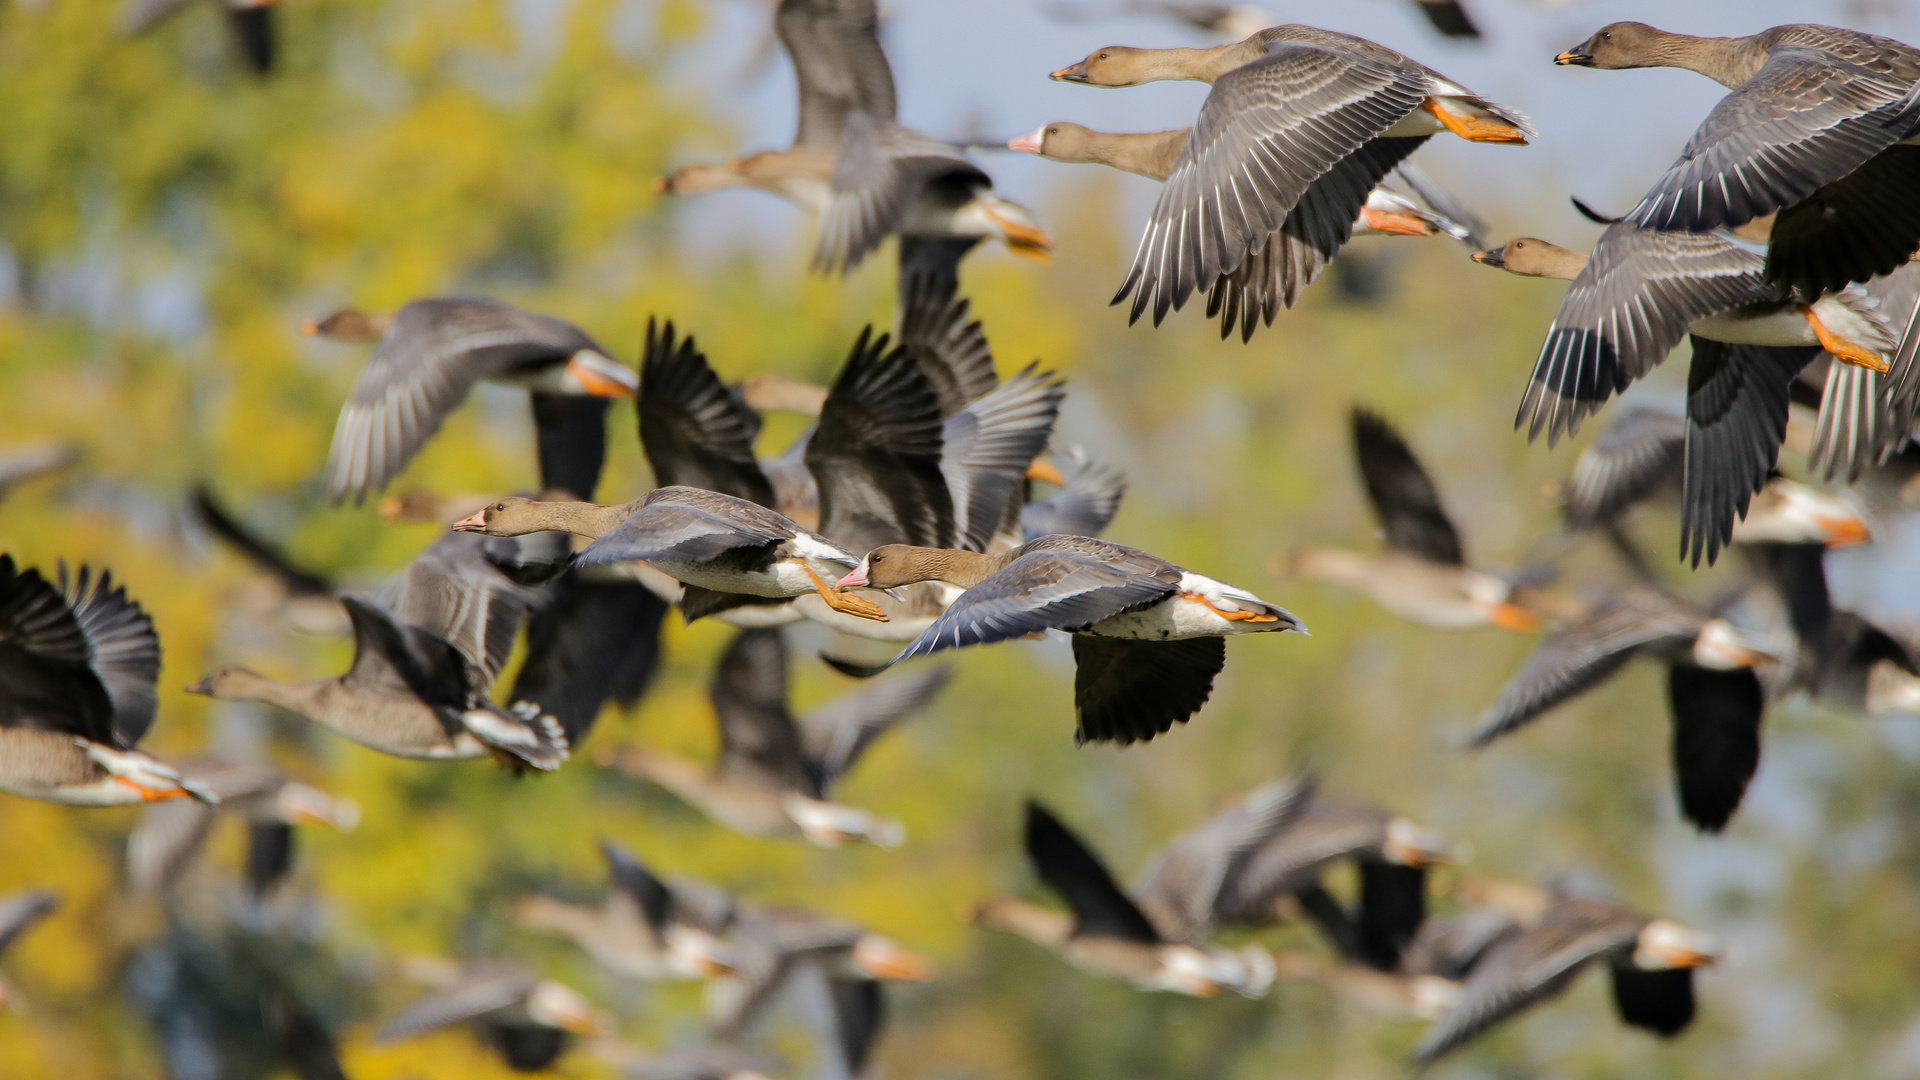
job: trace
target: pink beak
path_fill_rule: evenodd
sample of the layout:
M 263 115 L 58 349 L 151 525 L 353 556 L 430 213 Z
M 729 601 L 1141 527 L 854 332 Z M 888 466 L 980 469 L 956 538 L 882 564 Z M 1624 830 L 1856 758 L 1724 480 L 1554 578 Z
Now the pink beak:
M 868 585 L 868 580 L 862 570 L 857 568 L 836 582 L 837 588 L 843 589 Z
M 1045 124 L 1030 133 L 1016 137 L 1008 141 L 1007 146 L 1010 149 L 1041 155 L 1044 141 Z
M 452 527 L 453 531 L 472 532 L 484 532 L 486 528 L 485 513 L 484 509 L 454 523 Z

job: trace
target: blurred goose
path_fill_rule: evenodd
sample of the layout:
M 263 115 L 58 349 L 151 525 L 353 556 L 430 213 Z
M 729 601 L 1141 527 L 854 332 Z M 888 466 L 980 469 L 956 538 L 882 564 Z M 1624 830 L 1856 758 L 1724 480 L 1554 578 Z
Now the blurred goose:
M 951 648 L 1005 641 L 1056 628 L 1071 633 L 1075 660 L 1076 743 L 1111 741 L 1123 744 L 1148 740 L 1200 711 L 1225 660 L 1224 635 L 1261 632 L 1306 632 L 1305 624 L 1290 612 L 1231 585 L 1200 575 L 1140 550 L 1089 537 L 1048 534 L 997 554 L 896 545 L 873 549 L 838 586 L 888 588 L 935 580 L 965 590 L 894 662 Z
M 356 802 L 291 780 L 266 764 L 206 757 L 184 763 L 179 770 L 220 799 L 218 808 L 189 800 L 170 801 L 145 807 L 127 840 L 126 858 L 129 882 L 136 894 L 156 894 L 177 878 L 200 853 L 220 813 L 235 815 L 247 823 L 249 838 L 244 880 L 255 898 L 262 897 L 289 874 L 293 865 L 296 825 L 322 825 L 347 832 L 357 827 L 361 813 Z
M 1312 799 L 1315 782 L 1310 777 L 1279 779 L 1247 793 L 1198 827 L 1178 836 L 1154 855 L 1135 880 L 1130 895 L 1161 937 L 1180 944 L 1203 946 L 1218 924 L 1232 917 L 1234 903 L 1251 860 L 1276 837 L 1288 830 Z
M 1584 969 L 1603 962 L 1611 973 L 1614 1001 L 1622 1022 L 1667 1036 L 1678 1034 L 1692 1021 L 1695 1011 L 1692 971 L 1715 962 L 1718 948 L 1709 936 L 1666 919 L 1653 919 L 1630 910 L 1597 901 L 1556 896 L 1538 921 L 1521 932 L 1504 935 L 1477 955 L 1459 991 L 1459 1000 L 1436 1020 L 1413 1050 L 1414 1061 L 1424 1064 L 1451 1052 L 1497 1024 L 1566 990 Z
M 4 951 L 27 930 L 50 914 L 59 906 L 59 896 L 50 890 L 37 889 L 0 897 L 0 954 Z M 10 993 L 5 981 L 0 979 L 0 1010 L 9 1006 Z
M 567 936 L 607 969 L 628 978 L 650 981 L 672 978 L 709 978 L 735 971 L 732 948 L 695 920 L 677 900 L 675 890 L 657 877 L 624 848 L 603 838 L 599 845 L 608 865 L 612 887 L 604 903 L 595 909 L 574 905 L 537 893 L 522 899 L 515 909 L 515 921 L 524 928 Z
M 1272 13 L 1262 6 L 1248 3 L 1221 3 L 1204 0 L 1127 0 L 1117 11 L 1165 15 L 1217 36 L 1235 40 L 1242 39 L 1272 24 Z M 1449 37 L 1478 38 L 1482 35 L 1458 0 L 1414 0 L 1415 6 L 1438 32 Z M 1043 9 L 1055 17 L 1084 18 L 1092 15 L 1056 2 L 1043 5 Z M 1099 14 L 1111 14 L 1115 8 L 1101 8 Z
M 832 585 L 832 572 L 820 568 L 857 566 L 859 559 L 825 538 L 762 506 L 720 493 L 687 487 L 662 487 L 631 503 L 616 505 L 506 498 L 455 524 L 454 530 L 513 537 L 551 530 L 570 532 L 595 539 L 577 558 L 577 565 L 585 566 L 644 561 L 682 583 L 722 593 L 772 597 L 792 597 L 817 592 L 830 608 L 862 618 L 883 619 L 885 614 L 870 601 L 838 592 Z
M 1602 599 L 1584 616 L 1542 639 L 1523 667 L 1483 714 L 1470 745 L 1483 746 L 1611 677 L 1636 655 L 1646 655 L 1665 661 L 1674 732 L 1672 745 L 1677 793 L 1683 814 L 1702 831 L 1719 832 L 1733 815 L 1759 762 L 1761 719 L 1767 695 L 1755 668 L 1777 660 L 1778 645 L 1650 587 L 1632 586 Z
M 899 126 L 891 71 L 876 35 L 878 21 L 873 0 L 782 0 L 775 18 L 776 31 L 794 63 L 800 98 L 799 126 L 789 149 L 763 151 L 719 165 L 689 166 L 657 182 L 656 191 L 690 194 L 731 187 L 753 187 L 778 193 L 823 220 L 814 263 L 821 270 L 851 270 L 889 234 L 902 235 L 902 279 L 917 264 L 949 282 L 960 257 L 980 238 L 1002 239 L 1013 253 L 1046 260 L 1052 241 L 1030 211 L 994 193 L 991 179 L 954 146 Z
M 540 438 L 543 484 L 590 497 L 592 482 L 569 481 L 568 473 L 590 472 L 597 477 L 605 440 L 597 407 L 586 419 L 564 397 L 632 397 L 638 384 L 634 373 L 608 357 L 604 350 L 576 326 L 550 316 L 529 313 L 498 301 L 476 298 L 433 298 L 412 301 L 393 314 L 373 314 L 347 309 L 307 325 L 305 331 L 338 341 L 376 345 L 339 416 L 326 469 L 328 494 L 336 501 L 360 501 L 388 485 L 480 381 L 496 382 L 530 390 Z
M 720 725 L 721 757 L 713 769 L 663 752 L 629 746 L 611 755 L 611 762 L 624 771 L 667 788 L 727 827 L 749 835 L 802 836 L 825 847 L 857 839 L 892 848 L 904 840 L 900 824 L 827 799 L 839 779 L 876 737 L 926 707 L 951 675 L 945 666 L 895 677 L 849 694 L 796 720 L 788 710 L 787 649 L 777 629 L 753 629 L 740 632 L 722 657 L 711 685 L 711 699 Z
M 354 626 L 355 652 L 352 666 L 342 676 L 296 682 L 276 680 L 239 666 L 222 668 L 187 689 L 223 700 L 262 701 L 289 710 L 368 748 L 401 757 L 431 760 L 462 759 L 492 755 L 517 768 L 556 769 L 570 753 L 564 729 L 534 703 L 519 701 L 510 710 L 493 703 L 487 692 L 509 656 L 521 621 L 540 599 L 536 592 L 511 580 L 480 538 L 449 533 L 415 560 L 384 602 L 352 595 L 341 597 Z
M 71 577 L 63 564 L 54 583 L 34 569 L 21 570 L 10 555 L 0 554 L 0 791 L 73 806 L 111 806 L 191 797 L 211 802 L 218 797 L 168 765 L 134 749 L 154 721 L 160 646 L 150 618 L 104 570 L 97 575 L 84 565 Z
M 328 576 L 296 564 L 279 546 L 234 516 L 220 501 L 207 483 L 199 483 L 191 491 L 188 504 L 195 520 L 218 540 L 246 560 L 268 582 L 265 604 L 271 612 L 299 631 L 323 635 L 344 635 L 350 629 L 345 613 L 335 595 L 336 585 Z
M 588 1045 L 592 1051 L 615 1066 L 626 1080 L 769 1080 L 772 1075 L 787 1073 L 788 1063 L 778 1056 L 717 1042 L 661 1052 L 642 1051 L 609 1039 L 598 1039 Z
M 1027 854 L 1042 881 L 1069 904 L 1071 917 L 1008 896 L 985 902 L 974 911 L 973 922 L 1012 931 L 1057 952 L 1071 963 L 1091 973 L 1122 979 L 1142 989 L 1211 997 L 1224 988 L 1254 999 L 1265 995 L 1274 975 L 1271 956 L 1254 946 L 1233 952 L 1216 946 L 1167 940 L 1137 904 L 1121 891 L 1095 855 L 1049 811 L 1031 800 L 1027 805 L 1025 839 Z
M 1762 278 L 1775 293 L 1809 300 L 1899 268 L 1920 246 L 1920 150 L 1904 143 L 1920 129 L 1920 51 L 1892 39 L 1846 29 L 1808 24 L 1781 25 L 1747 37 L 1705 38 L 1662 31 L 1642 23 L 1621 21 L 1601 28 L 1585 42 L 1556 56 L 1557 64 L 1599 68 L 1681 67 L 1707 76 L 1733 90 L 1712 109 L 1676 161 L 1625 219 L 1640 228 L 1697 233 L 1757 223 L 1770 237 Z
M 375 1042 L 391 1042 L 461 1023 L 472 1023 L 514 1071 L 533 1072 L 548 1069 L 566 1049 L 569 1035 L 603 1035 L 610 1031 L 606 1022 L 585 998 L 568 986 L 503 961 L 489 961 L 460 966 L 440 961 L 414 961 L 407 965 L 408 974 L 434 988 L 387 1021 L 373 1036 Z
M 1104 48 L 1051 75 L 1052 79 L 1118 88 L 1159 80 L 1195 80 L 1214 84 L 1188 139 L 1173 165 L 1114 304 L 1133 296 L 1130 323 L 1152 307 L 1154 326 L 1184 305 L 1195 289 L 1209 292 L 1208 312 L 1241 323 L 1243 339 L 1250 337 L 1256 313 L 1269 326 L 1279 306 L 1290 306 L 1302 284 L 1346 243 L 1373 187 L 1429 137 L 1446 130 L 1473 141 L 1523 144 L 1535 133 L 1525 116 L 1477 95 L 1403 55 L 1365 39 L 1306 26 L 1288 25 L 1265 29 L 1237 43 L 1206 49 Z
M 1021 508 L 1018 521 L 1022 543 L 1050 534 L 1065 534 L 1097 537 L 1103 533 L 1115 516 L 1126 490 L 1126 480 L 1119 470 L 1092 460 L 1081 447 L 1054 445 L 1049 452 L 1056 462 L 1054 473 L 1059 490 L 1044 499 L 1028 503 Z M 1030 472 L 1030 479 L 1043 479 Z
M 271 74 L 279 52 L 275 10 L 279 0 L 217 0 L 219 6 L 226 12 L 234 40 L 252 71 L 260 75 Z M 189 5 L 194 0 L 126 0 L 121 9 L 119 24 L 121 33 L 131 36 L 146 32 Z
M 1361 407 L 1350 414 L 1354 449 L 1370 503 L 1385 535 L 1386 549 L 1377 556 L 1331 548 L 1310 548 L 1281 561 L 1289 572 L 1358 589 L 1395 614 L 1432 626 L 1455 629 L 1490 624 L 1513 631 L 1530 632 L 1539 628 L 1537 615 L 1514 601 L 1514 588 L 1506 579 L 1466 564 L 1460 536 L 1440 501 L 1434 483 L 1397 431 L 1383 418 Z
M 0 498 L 13 486 L 65 468 L 78 459 L 78 448 L 73 444 L 61 441 L 46 441 L 9 446 L 0 450 Z

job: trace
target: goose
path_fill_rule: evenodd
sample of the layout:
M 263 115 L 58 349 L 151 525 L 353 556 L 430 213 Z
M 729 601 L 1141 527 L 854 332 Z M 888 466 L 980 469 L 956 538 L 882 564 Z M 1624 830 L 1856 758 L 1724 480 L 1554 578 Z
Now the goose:
M 210 534 L 260 572 L 265 588 L 260 606 L 296 630 L 320 636 L 344 636 L 350 629 L 344 612 L 335 595 L 337 584 L 322 572 L 298 565 L 280 546 L 237 518 L 221 501 L 208 483 L 200 482 L 190 492 L 188 504 L 194 520 Z
M 13 486 L 65 469 L 79 458 L 78 447 L 71 443 L 50 440 L 31 443 L 12 445 L 0 449 L 0 497 L 4 497 Z
M 788 1063 L 779 1056 L 717 1042 L 658 1052 L 645 1051 L 608 1039 L 598 1039 L 588 1045 L 590 1050 L 613 1065 L 626 1080 L 769 1080 L 776 1075 L 787 1075 Z
M 461 965 L 421 959 L 406 964 L 407 973 L 433 989 L 384 1023 L 372 1037 L 375 1043 L 396 1041 L 461 1023 L 471 1023 L 514 1071 L 531 1072 L 546 1070 L 566 1049 L 569 1035 L 601 1036 L 610 1033 L 609 1024 L 580 993 L 564 984 L 505 961 L 490 960 Z
M 1360 590 L 1391 613 L 1442 629 L 1490 625 L 1517 632 L 1537 631 L 1539 620 L 1532 610 L 1515 601 L 1515 587 L 1505 578 L 1467 564 L 1458 531 L 1441 503 L 1433 481 L 1398 432 L 1383 417 L 1357 406 L 1350 415 L 1354 449 L 1370 504 L 1384 532 L 1386 547 L 1378 556 L 1331 548 L 1311 548 L 1273 560 L 1279 570 Z
M 891 588 L 935 580 L 964 590 L 932 624 L 894 658 L 894 662 L 947 649 L 1009 640 L 1055 628 L 1071 633 L 1075 660 L 1076 743 L 1146 741 L 1193 716 L 1204 704 L 1225 661 L 1224 635 L 1259 632 L 1307 632 L 1305 624 L 1286 609 L 1137 549 L 1090 537 L 1048 534 L 997 554 L 895 545 L 876 548 L 837 584 L 841 587 Z
M 273 71 L 279 50 L 275 11 L 279 0 L 217 0 L 226 13 L 233 37 L 250 69 L 257 75 L 268 75 Z M 190 4 L 193 0 L 126 0 L 120 12 L 119 29 L 122 34 L 131 36 L 147 32 Z
M 53 912 L 59 905 L 59 896 L 50 890 L 35 889 L 0 897 L 0 954 L 4 951 L 26 931 Z M 0 980 L 0 1010 L 8 1009 L 11 995 L 5 980 Z
M 589 498 L 592 484 L 567 474 L 598 473 L 605 443 L 598 407 L 569 405 L 567 397 L 619 398 L 633 396 L 638 379 L 577 327 L 551 316 L 529 313 L 502 302 L 480 298 L 431 298 L 412 301 L 394 313 L 368 313 L 349 308 L 303 326 L 305 332 L 336 341 L 376 345 L 339 415 L 326 467 L 326 489 L 335 502 L 360 500 L 387 487 L 478 382 L 491 381 L 530 390 L 540 445 L 544 486 L 564 488 Z
M 1785 687 L 1769 685 L 1775 694 L 1801 689 L 1820 703 L 1859 714 L 1878 716 L 1920 714 L 1920 642 L 1910 626 L 1835 607 L 1826 579 L 1825 547 L 1816 542 L 1790 540 L 1751 545 L 1746 551 L 1758 574 L 1772 586 L 1779 611 L 1776 615 L 1791 633 L 1793 645 Z
M 1637 655 L 1648 655 L 1666 663 L 1673 728 L 1672 748 L 1677 794 L 1683 815 L 1703 832 L 1719 833 L 1735 813 L 1760 757 L 1760 725 L 1767 694 L 1757 668 L 1770 667 L 1779 659 L 1780 645 L 1763 635 L 1744 629 L 1649 586 L 1630 586 L 1601 598 L 1581 617 L 1545 637 L 1483 714 L 1469 744 L 1480 748 L 1606 680 Z
M 893 76 L 877 36 L 878 18 L 873 0 L 781 0 L 774 20 L 777 34 L 793 61 L 799 90 L 799 120 L 793 144 L 788 149 L 760 151 L 719 165 L 689 165 L 655 182 L 656 192 L 690 195 L 740 186 L 776 193 L 823 220 L 813 263 L 819 271 L 851 270 L 890 233 L 900 233 L 902 282 L 915 272 L 931 274 L 950 295 L 960 259 L 981 238 L 999 239 L 1015 254 L 1046 261 L 1053 241 L 1028 210 L 994 192 L 991 179 L 954 146 L 898 125 Z
M 603 967 L 625 977 L 645 981 L 715 977 L 736 971 L 732 948 L 686 911 L 672 887 L 657 877 L 627 849 L 603 837 L 599 842 L 613 885 L 605 900 L 597 909 L 573 905 L 542 894 L 527 895 L 514 907 L 515 923 L 528 930 L 563 935 L 576 943 Z
M 1197 827 L 1175 838 L 1153 855 L 1133 883 L 1130 894 L 1137 907 L 1164 940 L 1202 948 L 1215 929 L 1234 915 L 1234 901 L 1254 855 L 1290 828 L 1314 796 L 1314 777 L 1283 777 L 1246 793 Z
M 348 832 L 357 827 L 361 812 L 356 802 L 295 781 L 261 763 L 207 756 L 182 763 L 179 770 L 221 799 L 217 807 L 188 800 L 167 801 L 145 807 L 128 838 L 125 859 L 130 886 L 136 894 L 155 895 L 179 877 L 204 846 L 220 813 L 235 815 L 246 822 L 249 836 L 244 878 L 253 897 L 262 898 L 290 873 L 293 863 L 296 826 L 317 825 Z
M 661 751 L 630 747 L 606 755 L 622 771 L 665 787 L 727 827 L 749 835 L 801 836 L 823 847 L 858 839 L 884 847 L 896 847 L 905 839 L 901 824 L 828 799 L 835 785 L 870 743 L 897 723 L 926 708 L 952 674 L 945 666 L 886 680 L 847 695 L 797 719 L 788 710 L 787 649 L 779 630 L 763 628 L 740 631 L 721 658 L 709 693 L 720 725 L 721 757 L 713 769 Z
M 351 668 L 341 676 L 296 682 L 277 680 L 238 666 L 220 668 L 187 689 L 220 700 L 266 702 L 304 717 L 370 749 L 400 757 L 424 760 L 464 759 L 492 755 L 513 767 L 552 771 L 567 759 L 570 745 L 560 724 L 533 702 L 520 701 L 505 709 L 488 698 L 488 690 L 506 661 L 522 620 L 541 599 L 536 591 L 511 581 L 481 538 L 448 533 L 414 561 L 383 602 L 350 594 L 340 597 L 353 624 L 355 651 Z
M 1412 1057 L 1419 1065 L 1432 1062 L 1527 1008 L 1564 992 L 1584 969 L 1603 963 L 1611 974 L 1614 1001 L 1622 1022 L 1666 1036 L 1676 1035 L 1690 1024 L 1696 1011 L 1692 972 L 1717 960 L 1718 946 L 1708 934 L 1667 919 L 1650 917 L 1610 903 L 1555 895 L 1538 921 L 1516 933 L 1506 933 L 1479 951 L 1459 988 L 1458 1000 L 1433 1022 L 1414 1049 Z
M 170 766 L 134 749 L 154 721 L 161 648 L 150 617 L 105 570 L 96 575 L 84 564 L 71 576 L 63 563 L 52 582 L 35 569 L 21 569 L 10 554 L 0 553 L 0 791 L 72 806 L 116 806 L 189 797 L 215 803 L 219 797 Z
M 1057 484 L 1058 490 L 1043 499 L 1027 503 L 1019 512 L 1020 543 L 1050 534 L 1066 534 L 1099 537 L 1116 516 L 1127 486 L 1124 476 L 1112 467 L 1093 460 L 1083 448 L 1068 443 L 1050 446 L 1049 455 L 1057 461 L 1050 477 L 1029 471 L 1029 478 Z
M 1671 33 L 1634 21 L 1605 25 L 1582 43 L 1555 56 L 1555 64 L 1606 69 L 1680 67 L 1705 75 L 1732 90 L 1710 112 L 1671 167 L 1625 217 L 1636 227 L 1696 233 L 1752 225 L 1770 239 L 1761 278 L 1774 293 L 1809 301 L 1902 266 L 1920 245 L 1920 214 L 1912 209 L 1920 188 L 1920 152 L 1906 144 L 1920 129 L 1920 50 L 1889 38 L 1833 27 L 1805 24 L 1780 25 L 1746 37 L 1708 38 Z
M 1040 879 L 1069 904 L 1070 916 L 1007 896 L 985 902 L 972 913 L 974 923 L 1012 931 L 1060 954 L 1075 966 L 1094 974 L 1121 979 L 1143 990 L 1172 992 L 1205 997 L 1227 989 L 1253 999 L 1264 996 L 1273 981 L 1272 958 L 1254 945 L 1233 952 L 1216 946 L 1167 940 L 1137 904 L 1120 890 L 1098 859 L 1059 819 L 1037 802 L 1027 802 L 1024 847 Z
M 1204 0 L 1130 0 L 1121 6 L 1122 11 L 1167 15 L 1209 33 L 1235 40 L 1247 37 L 1272 24 L 1272 13 L 1257 4 L 1208 2 Z M 1445 36 L 1478 39 L 1482 34 L 1458 0 L 1412 0 L 1435 30 Z M 1082 14 L 1059 3 L 1048 3 L 1043 9 L 1057 17 L 1076 17 Z
M 1152 213 L 1114 304 L 1131 297 L 1130 324 L 1151 308 L 1155 327 L 1197 289 L 1209 292 L 1208 314 L 1241 323 L 1243 340 L 1250 339 L 1256 313 L 1268 326 L 1280 305 L 1290 306 L 1301 285 L 1345 244 L 1372 188 L 1429 137 L 1446 130 L 1473 141 L 1524 144 L 1535 132 L 1525 116 L 1473 93 L 1393 50 L 1361 38 L 1311 27 L 1290 25 L 1269 28 L 1236 43 L 1205 49 L 1103 48 L 1050 76 L 1056 80 L 1118 88 L 1159 80 L 1197 80 L 1213 85 Z

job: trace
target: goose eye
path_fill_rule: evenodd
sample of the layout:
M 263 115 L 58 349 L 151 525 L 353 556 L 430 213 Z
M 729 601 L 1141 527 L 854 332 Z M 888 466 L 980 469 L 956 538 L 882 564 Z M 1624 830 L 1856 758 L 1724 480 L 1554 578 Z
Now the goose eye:
M 1602 33 L 1602 40 L 1611 40 L 1613 35 L 1609 32 Z
M 503 511 L 507 508 L 506 504 L 503 502 L 496 505 L 494 509 L 498 511 Z
M 1098 59 L 1107 59 L 1109 55 L 1105 52 L 1098 53 Z

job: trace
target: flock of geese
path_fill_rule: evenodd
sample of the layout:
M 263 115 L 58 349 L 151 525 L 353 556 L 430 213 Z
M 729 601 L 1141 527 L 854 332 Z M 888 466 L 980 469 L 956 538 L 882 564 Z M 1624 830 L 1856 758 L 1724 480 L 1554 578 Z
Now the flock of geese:
M 916 657 L 1062 632 L 1072 641 L 1076 741 L 1152 741 L 1203 709 L 1234 635 L 1306 633 L 1301 617 L 1240 587 L 1101 537 L 1125 492 L 1120 475 L 1053 436 L 1066 385 L 1036 363 L 1004 379 L 958 285 L 960 261 L 983 239 L 1044 260 L 1052 238 L 959 147 L 900 126 L 872 0 L 780 0 L 773 23 L 799 79 L 799 124 L 792 146 L 680 169 L 657 184 L 674 195 L 757 187 L 819 216 L 818 269 L 843 273 L 898 237 L 900 297 L 894 326 L 862 331 L 830 387 L 767 376 L 729 386 L 680 327 L 650 324 L 637 372 L 575 325 L 484 298 L 422 298 L 388 314 L 343 309 L 305 331 L 372 350 L 340 413 L 323 479 L 335 502 L 379 497 L 480 382 L 525 389 L 536 426 L 540 492 L 469 499 L 415 492 L 381 499 L 382 512 L 452 525 L 391 582 L 354 591 L 293 563 L 201 489 L 198 517 L 280 586 L 288 615 L 344 623 L 356 646 L 346 672 L 303 682 L 225 666 L 189 688 L 219 700 L 265 702 L 378 752 L 427 762 L 490 757 L 514 771 L 552 772 L 582 753 L 597 715 L 645 694 L 668 608 L 737 626 L 711 682 L 722 750 L 712 765 L 642 748 L 601 751 L 593 760 L 669 791 L 723 827 L 752 835 L 898 847 L 900 823 L 833 797 L 870 743 L 932 703 L 950 674 Z M 1920 639 L 1832 605 L 1822 563 L 1828 548 L 1871 541 L 1870 515 L 1908 504 L 1920 403 L 1912 315 L 1920 298 L 1920 50 L 1862 32 L 1795 24 L 1740 38 L 1697 38 L 1616 22 L 1553 59 L 1595 69 L 1682 66 L 1730 88 L 1664 175 L 1605 231 L 1587 255 L 1527 236 L 1475 252 L 1479 264 L 1570 283 L 1521 398 L 1517 426 L 1557 441 L 1690 340 L 1686 412 L 1620 408 L 1564 483 L 1565 525 L 1533 567 L 1506 572 L 1473 565 L 1433 480 L 1386 418 L 1353 412 L 1354 456 L 1386 542 L 1377 552 L 1314 548 L 1275 557 L 1276 572 L 1355 587 L 1395 614 L 1440 628 L 1484 626 L 1544 636 L 1471 737 L 1477 746 L 1507 735 L 1645 655 L 1666 665 L 1679 811 L 1703 832 L 1729 823 L 1758 765 L 1765 706 L 1797 693 L 1873 714 L 1920 709 Z M 1673 1036 L 1695 1015 L 1692 972 L 1719 954 L 1709 934 L 1587 895 L 1466 877 L 1436 912 L 1427 871 L 1457 849 L 1414 821 L 1327 793 L 1304 771 L 1252 790 L 1166 846 L 1122 889 L 1085 840 L 1040 802 L 1025 807 L 1025 849 L 1038 879 L 1067 910 L 1006 896 L 979 903 L 970 918 L 1028 938 L 1082 969 L 1148 990 L 1261 997 L 1277 978 L 1313 979 L 1371 1005 L 1432 1021 L 1412 1056 L 1428 1063 L 1603 967 L 1624 1023 Z M 1289 24 L 1209 49 L 1102 47 L 1050 77 L 1097 88 L 1194 79 L 1212 86 L 1190 129 L 1116 134 L 1054 120 L 1006 145 L 1056 161 L 1104 164 L 1165 182 L 1114 302 L 1156 325 L 1204 292 L 1208 317 L 1245 340 L 1294 304 L 1356 232 L 1478 240 L 1478 229 L 1401 169 L 1434 136 L 1523 147 L 1535 132 L 1528 118 L 1389 48 L 1346 34 Z M 609 883 L 598 907 L 530 894 L 513 911 L 521 927 L 562 936 L 621 978 L 707 983 L 711 1042 L 654 1055 L 617 1043 L 610 1020 L 579 992 L 503 956 L 405 962 L 427 993 L 383 1022 L 376 1041 L 468 1022 L 516 1069 L 547 1068 L 581 1035 L 636 1077 L 748 1077 L 787 1068 L 752 1044 L 756 1021 L 786 993 L 819 1002 L 821 1075 L 866 1075 L 884 1019 L 885 982 L 934 977 L 924 956 L 837 917 L 741 900 L 706 882 L 662 878 L 626 847 L 603 840 Z M 136 592 L 103 568 L 30 568 L 0 554 L 0 791 L 77 807 L 147 804 L 125 846 L 129 888 L 164 896 L 224 816 L 248 825 L 247 890 L 264 901 L 290 871 L 299 827 L 354 828 L 358 807 L 257 763 L 208 757 L 164 763 L 137 748 L 155 719 L 161 641 Z M 1704 602 L 1665 588 L 1621 525 L 1642 504 L 1677 505 L 1684 561 L 1740 550 L 1752 566 L 1736 590 Z M 627 503 L 596 504 L 611 399 L 635 399 L 640 443 L 658 485 Z M 823 661 L 862 683 L 799 718 L 788 708 L 789 624 L 821 627 Z M 341 1076 L 333 1035 L 281 993 L 261 1004 L 299 1076 Z M 1623 579 L 1555 588 L 1552 557 L 1586 533 L 1620 552 Z M 1217 931 L 1309 921 L 1333 955 L 1217 945 Z M 0 901 L 0 949 L 58 903 L 39 890 Z M 777 457 L 757 454 L 763 413 L 804 413 L 810 426 Z M 57 449 L 0 455 L 0 484 L 70 463 Z M 1782 445 L 1806 454 L 1817 478 L 1854 484 L 1851 498 L 1780 476 Z M 1420 1 L 1443 31 L 1474 32 L 1458 5 Z M 263 28 L 266 5 L 232 0 L 241 27 Z M 510 687 L 498 679 L 524 633 L 526 657 Z M 1352 866 L 1358 890 L 1328 888 L 1336 865 Z

